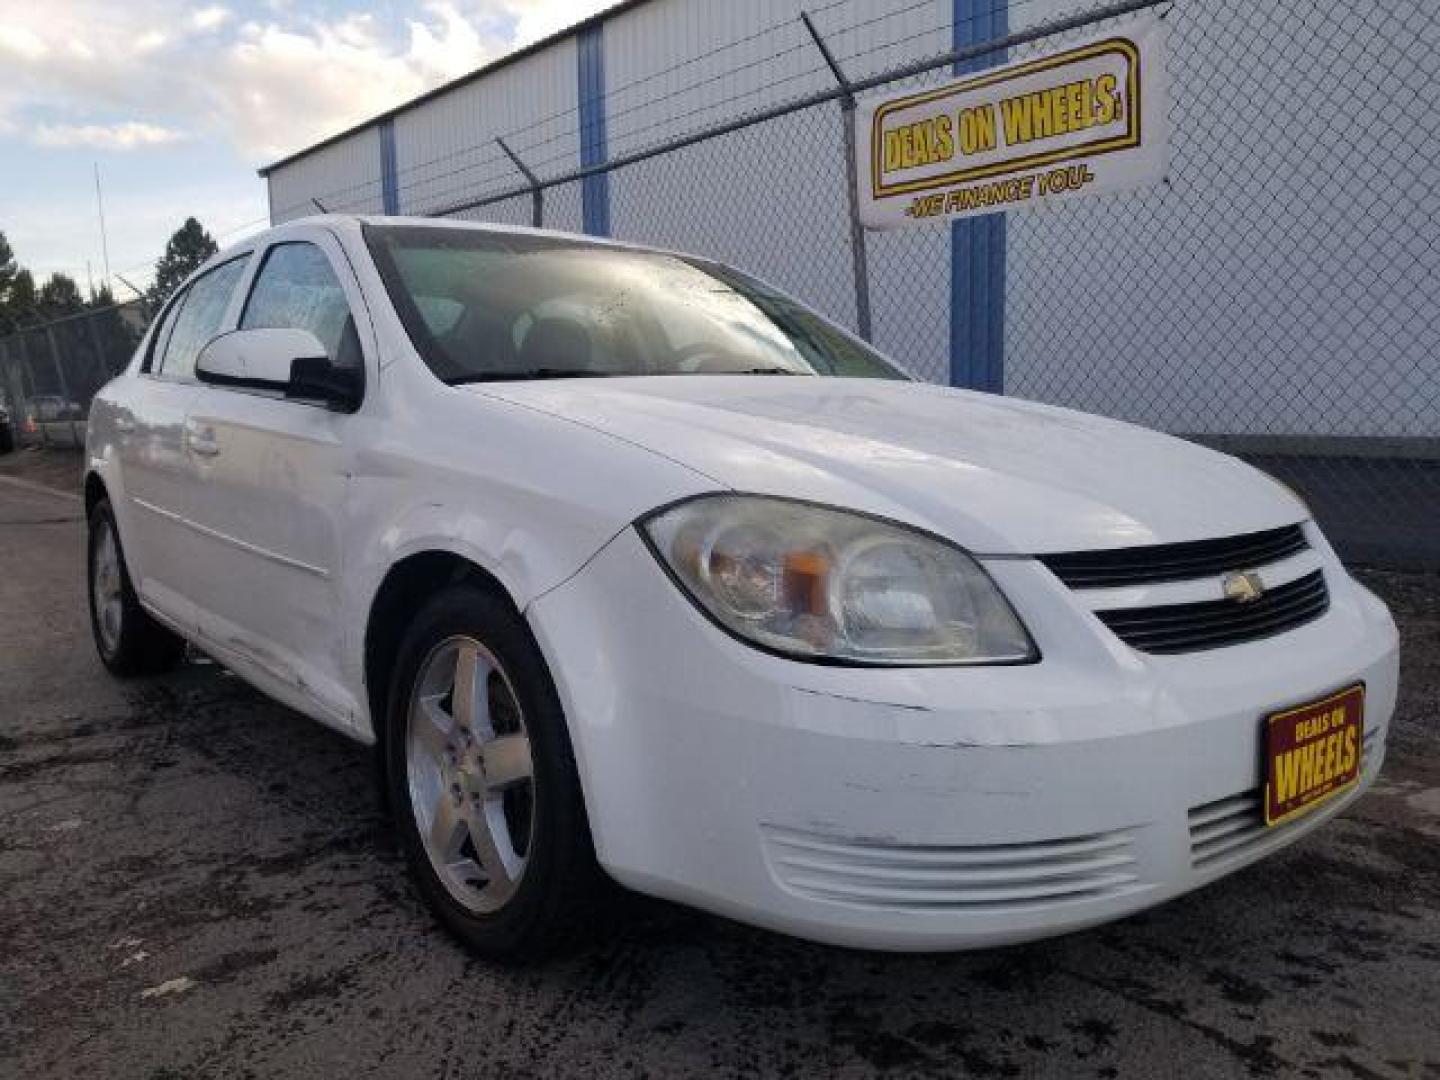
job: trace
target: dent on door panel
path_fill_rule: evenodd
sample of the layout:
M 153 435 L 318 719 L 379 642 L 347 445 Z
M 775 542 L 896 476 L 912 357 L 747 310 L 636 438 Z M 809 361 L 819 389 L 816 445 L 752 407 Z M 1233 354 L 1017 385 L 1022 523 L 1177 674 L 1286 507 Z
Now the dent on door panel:
M 196 517 L 207 537 L 213 563 L 197 598 L 203 632 L 223 647 L 251 658 L 331 712 L 350 719 L 355 703 L 339 678 L 345 633 L 338 596 L 343 521 L 348 485 L 345 450 L 335 428 L 336 414 L 281 400 L 215 390 L 203 394 L 191 422 L 213 438 L 217 453 L 199 462 Z

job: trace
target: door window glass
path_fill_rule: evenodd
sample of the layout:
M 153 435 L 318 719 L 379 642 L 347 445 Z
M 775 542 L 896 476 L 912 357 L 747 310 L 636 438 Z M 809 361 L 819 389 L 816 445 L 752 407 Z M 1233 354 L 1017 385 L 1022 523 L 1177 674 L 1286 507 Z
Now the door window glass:
M 362 363 L 355 323 L 342 287 L 322 249 L 308 242 L 292 242 L 274 245 L 269 251 L 254 284 L 241 321 L 241 329 L 268 328 L 308 329 L 323 344 L 332 363 L 341 367 L 359 367 Z
M 151 341 L 144 369 L 148 372 L 158 372 L 177 315 L 184 302 L 185 297 L 182 293 L 166 309 Z
M 246 258 L 237 258 L 214 269 L 194 281 L 176 306 L 176 312 L 163 353 L 158 359 L 157 371 L 168 378 L 193 380 L 195 361 L 201 349 L 220 333 L 223 320 L 246 263 Z

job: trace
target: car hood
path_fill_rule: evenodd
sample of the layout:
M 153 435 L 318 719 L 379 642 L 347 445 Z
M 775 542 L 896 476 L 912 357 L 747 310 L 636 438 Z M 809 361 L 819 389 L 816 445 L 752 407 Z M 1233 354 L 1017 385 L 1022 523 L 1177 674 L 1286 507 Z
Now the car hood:
M 675 376 L 479 384 L 470 389 L 608 433 L 689 467 L 723 488 L 812 500 L 894 518 L 934 531 L 979 554 L 1038 554 L 1215 538 L 1295 523 L 1307 517 L 1304 506 L 1281 485 L 1234 458 L 1132 425 L 1026 401 L 923 384 L 879 380 L 745 376 Z

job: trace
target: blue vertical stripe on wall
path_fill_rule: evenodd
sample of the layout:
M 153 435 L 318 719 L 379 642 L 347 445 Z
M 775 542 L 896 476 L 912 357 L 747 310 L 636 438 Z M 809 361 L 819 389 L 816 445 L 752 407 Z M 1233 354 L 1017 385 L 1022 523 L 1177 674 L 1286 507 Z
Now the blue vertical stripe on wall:
M 951 222 L 951 279 L 950 384 L 1000 393 L 1004 391 L 1004 336 L 1006 253 L 1006 216 L 998 213 Z M 994 40 L 1008 34 L 1008 0 L 953 0 L 953 47 L 958 48 Z M 993 65 L 1003 59 L 995 54 L 956 63 L 955 74 L 961 75 Z
M 603 23 L 596 23 L 580 32 L 577 41 L 578 73 L 578 97 L 580 128 L 580 163 L 582 168 L 605 163 L 608 155 L 604 96 L 605 88 Z M 584 232 L 591 235 L 610 236 L 609 173 L 598 173 L 582 179 L 582 211 Z
M 399 214 L 399 202 L 398 179 L 395 145 L 394 122 L 392 118 L 381 122 L 379 130 L 381 165 L 382 206 L 384 214 L 391 215 Z

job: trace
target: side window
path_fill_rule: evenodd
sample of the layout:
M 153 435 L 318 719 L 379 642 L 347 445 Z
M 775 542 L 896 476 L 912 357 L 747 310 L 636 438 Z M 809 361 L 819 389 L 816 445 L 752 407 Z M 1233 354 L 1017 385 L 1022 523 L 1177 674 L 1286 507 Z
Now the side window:
M 241 329 L 274 328 L 304 329 L 314 334 L 324 346 L 333 364 L 343 367 L 360 367 L 362 360 L 355 323 L 343 290 L 324 252 L 314 244 L 306 242 L 289 242 L 275 245 L 268 252 L 250 293 L 241 322 Z
M 245 267 L 246 258 L 237 258 L 218 267 L 199 278 L 190 285 L 186 294 L 177 305 L 163 355 L 158 355 L 152 367 L 165 377 L 187 380 L 193 379 L 195 361 L 201 349 L 220 332 L 223 318 Z
M 147 372 L 158 372 L 177 316 L 186 299 L 183 292 L 165 310 L 161 321 L 157 327 L 149 345 L 149 350 L 143 369 Z

